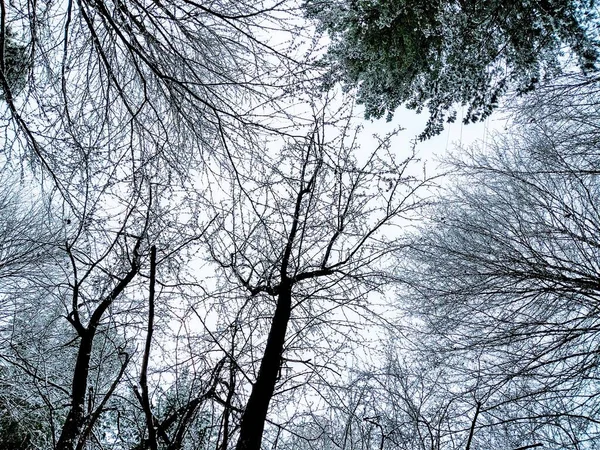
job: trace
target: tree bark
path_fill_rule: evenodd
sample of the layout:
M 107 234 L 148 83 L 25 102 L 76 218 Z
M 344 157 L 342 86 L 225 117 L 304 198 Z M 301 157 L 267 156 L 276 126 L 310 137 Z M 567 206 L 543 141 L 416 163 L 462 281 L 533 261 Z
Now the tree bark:
M 85 423 L 85 400 L 89 370 L 89 366 L 94 338 L 103 316 L 106 311 L 113 302 L 125 289 L 137 274 L 138 270 L 137 252 L 141 241 L 139 241 L 134 250 L 134 260 L 128 273 L 121 279 L 108 296 L 101 301 L 90 318 L 87 328 L 83 327 L 77 318 L 73 323 L 77 330 L 81 339 L 74 370 L 71 395 L 71 406 L 57 442 L 55 450 L 73 450 L 78 440 L 85 440 L 88 436 L 79 436 Z
M 481 404 L 480 402 L 477 402 L 474 417 L 471 425 L 467 443 L 465 449 L 466 450 L 470 450 L 472 441 L 474 434 L 475 429 L 477 420 L 480 412 Z
M 85 417 L 85 413 L 84 408 L 92 346 L 95 330 L 87 330 L 81 337 L 81 341 L 79 346 L 75 368 L 73 374 L 71 406 L 56 446 L 56 450 L 72 450 L 75 446 L 84 423 Z
M 292 283 L 286 279 L 280 286 L 276 310 L 271 325 L 264 354 L 261 363 L 257 379 L 252 388 L 251 393 L 242 417 L 239 438 L 235 450 L 260 450 L 263 432 L 269 404 L 274 392 L 281 361 L 287 328 L 291 312 L 291 297 Z
M 158 447 L 155 424 L 149 397 L 147 378 L 147 374 L 154 328 L 154 306 L 155 294 L 156 272 L 156 246 L 151 246 L 150 271 L 149 304 L 147 334 L 140 376 L 140 381 L 142 404 L 146 419 L 146 423 L 148 431 L 148 441 L 151 450 L 158 450 Z

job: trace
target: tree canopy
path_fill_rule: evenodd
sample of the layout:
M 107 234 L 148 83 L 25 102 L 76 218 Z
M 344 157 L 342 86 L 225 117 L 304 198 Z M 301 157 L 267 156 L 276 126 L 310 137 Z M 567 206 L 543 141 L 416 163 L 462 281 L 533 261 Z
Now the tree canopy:
M 118 0 L 13 1 L 0 3 L 0 349 L 0 448 L 71 450 L 258 450 L 262 449 L 437 450 L 525 449 L 546 446 L 587 450 L 598 443 L 598 345 L 600 338 L 599 106 L 595 4 L 562 0 L 427 2 L 264 0 L 260 1 Z M 355 86 L 369 116 L 379 117 L 402 103 L 433 113 L 424 137 L 437 133 L 457 103 L 468 105 L 468 122 L 487 116 L 511 88 L 525 94 L 504 134 L 477 150 L 460 148 L 447 173 L 428 173 L 416 143 L 403 141 L 398 129 L 366 141 L 355 113 L 355 91 L 339 92 L 338 81 Z M 332 32 L 331 49 L 322 66 L 321 35 L 306 23 L 303 10 Z M 547 83 L 546 79 L 576 65 L 584 72 Z
M 599 203 L 598 117 L 600 103 L 596 86 L 578 88 L 555 87 L 532 97 L 518 109 L 517 125 L 510 128 L 510 134 L 496 136 L 486 149 L 481 148 L 464 151 L 453 160 L 456 178 L 441 197 L 415 242 L 403 272 L 412 288 L 407 310 L 410 315 L 417 314 L 423 322 L 421 348 L 432 350 L 438 362 L 450 368 L 451 376 L 481 404 L 479 421 L 482 427 L 498 430 L 509 423 L 511 441 L 516 445 L 527 436 L 550 443 L 557 448 L 582 448 L 598 441 L 597 412 L 600 407 L 597 397 L 599 320 L 598 311 Z
M 522 93 L 531 90 L 544 78 L 553 76 L 560 72 L 563 58 L 572 55 L 577 66 L 585 72 L 595 71 L 598 59 L 596 22 L 597 18 L 594 2 L 585 0 L 529 0 L 523 1 L 481 0 L 344 0 L 334 2 L 307 0 L 304 7 L 309 18 L 316 19 L 322 30 L 327 31 L 332 41 L 326 58 L 332 81 L 340 81 L 348 87 L 357 87 L 358 102 L 364 104 L 366 118 L 379 118 L 387 114 L 388 119 L 401 104 L 418 111 L 428 108 L 431 116 L 421 138 L 429 137 L 442 131 L 444 121 L 454 121 L 457 115 L 452 106 L 460 104 L 468 107 L 463 120 L 468 123 L 487 117 L 498 104 L 500 97 L 511 87 Z

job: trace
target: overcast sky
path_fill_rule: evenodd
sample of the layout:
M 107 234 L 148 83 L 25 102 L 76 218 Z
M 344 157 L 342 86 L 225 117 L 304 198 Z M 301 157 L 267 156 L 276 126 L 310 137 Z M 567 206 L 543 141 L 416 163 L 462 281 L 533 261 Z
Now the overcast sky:
M 484 122 L 466 125 L 462 124 L 461 118 L 463 111 L 458 106 L 458 116 L 455 123 L 447 124 L 443 132 L 439 135 L 426 141 L 417 143 L 417 150 L 420 158 L 427 161 L 427 170 L 434 170 L 437 165 L 437 161 L 458 145 L 469 146 L 476 143 L 487 143 L 491 132 L 496 131 L 500 132 L 505 128 L 507 121 L 500 112 L 496 112 Z M 428 115 L 427 110 L 420 114 L 401 106 L 395 113 L 392 121 L 387 123 L 385 119 L 375 120 L 363 120 L 364 129 L 361 139 L 361 148 L 366 149 L 372 149 L 374 145 L 372 138 L 373 133 L 383 135 L 390 132 L 399 126 L 405 128 L 394 141 L 399 155 L 405 152 L 407 156 L 410 150 L 412 141 L 424 130 Z

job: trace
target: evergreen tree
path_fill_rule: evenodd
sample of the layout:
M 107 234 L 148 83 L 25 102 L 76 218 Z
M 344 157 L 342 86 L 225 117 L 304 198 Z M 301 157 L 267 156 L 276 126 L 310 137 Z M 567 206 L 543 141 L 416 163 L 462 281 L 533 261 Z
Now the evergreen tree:
M 3 62 L 0 68 L 1 76 L 6 82 L 10 91 L 11 97 L 16 96 L 24 87 L 27 79 L 27 75 L 30 64 L 29 57 L 27 53 L 27 46 L 19 42 L 12 31 L 7 28 L 4 34 L 3 49 Z M 0 91 L 0 99 L 6 99 L 7 95 L 4 87 Z
M 364 105 L 366 118 L 380 118 L 387 113 L 389 121 L 394 110 L 403 104 L 420 112 L 425 106 L 430 112 L 430 120 L 421 137 L 426 138 L 439 133 L 443 128 L 444 121 L 455 121 L 456 115 L 452 105 L 460 104 L 468 106 L 464 119 L 465 123 L 478 121 L 488 116 L 497 105 L 500 97 L 509 89 L 526 92 L 534 88 L 543 79 L 557 75 L 565 63 L 564 50 L 568 48 L 582 71 L 586 74 L 595 70 L 598 57 L 597 16 L 593 0 L 445 0 L 343 0 L 334 2 L 307 0 L 305 4 L 307 15 L 320 23 L 321 29 L 328 32 L 332 40 L 327 59 L 331 67 L 331 82 L 341 81 L 347 88 L 358 87 L 358 101 Z

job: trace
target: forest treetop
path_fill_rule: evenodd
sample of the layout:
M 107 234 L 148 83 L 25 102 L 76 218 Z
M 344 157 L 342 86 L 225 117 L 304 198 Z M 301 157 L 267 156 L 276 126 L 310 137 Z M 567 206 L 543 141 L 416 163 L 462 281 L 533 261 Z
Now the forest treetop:
M 77 0 L 0 2 L 0 8 L 0 242 L 0 450 L 192 450 L 331 449 L 360 450 L 590 448 L 600 440 L 598 381 L 600 329 L 600 170 L 600 95 L 595 4 L 565 0 L 481 1 L 336 0 L 332 4 L 315 0 Z M 366 144 L 354 117 L 354 90 L 339 96 L 337 83 L 355 87 L 371 118 L 391 113 L 402 103 L 433 113 L 424 137 L 437 133 L 459 104 L 468 105 L 468 122 L 488 116 L 505 92 L 536 90 L 515 103 L 505 140 L 486 137 L 480 154 L 474 151 L 430 177 L 412 142 L 401 146 L 395 130 Z M 298 15 L 306 12 L 332 34 L 331 50 L 320 65 L 321 36 Z M 577 67 L 577 74 L 545 80 Z
M 565 57 L 574 57 L 576 65 L 585 73 L 596 71 L 598 58 L 597 11 L 593 0 L 528 0 L 524 1 L 476 0 L 347 0 L 335 1 L 307 0 L 304 5 L 307 16 L 318 21 L 321 31 L 327 31 L 332 41 L 326 59 L 329 66 L 329 83 L 341 82 L 348 88 L 356 87 L 358 101 L 364 105 L 366 118 L 380 118 L 386 115 L 389 121 L 394 111 L 403 104 L 419 112 L 429 108 L 430 118 L 421 138 L 427 138 L 442 132 L 444 121 L 453 122 L 456 118 L 455 104 L 468 107 L 463 119 L 466 124 L 484 119 L 497 107 L 500 97 L 510 89 L 520 93 L 528 92 L 544 79 L 558 75 L 570 63 Z

